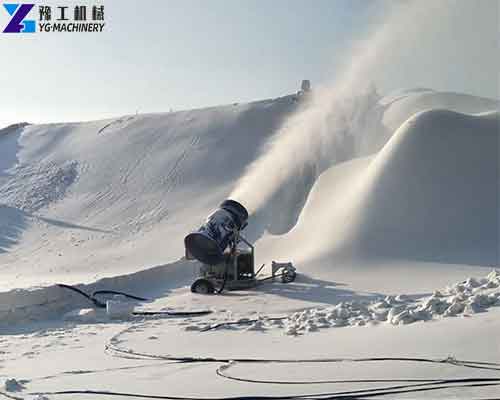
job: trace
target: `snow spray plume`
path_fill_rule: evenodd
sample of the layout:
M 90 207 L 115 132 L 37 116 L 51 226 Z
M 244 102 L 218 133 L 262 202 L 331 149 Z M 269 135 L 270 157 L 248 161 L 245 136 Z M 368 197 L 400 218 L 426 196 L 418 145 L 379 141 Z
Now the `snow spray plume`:
M 392 7 L 384 23 L 373 35 L 356 46 L 349 60 L 349 64 L 331 85 L 313 91 L 309 104 L 289 117 L 266 145 L 266 152 L 252 164 L 238 183 L 230 198 L 242 202 L 252 214 L 259 210 L 285 181 L 306 164 L 319 166 L 318 171 L 322 169 L 318 163 L 323 163 L 328 157 L 330 164 L 340 157 L 336 152 L 347 135 L 351 135 L 356 123 L 354 116 L 358 113 L 359 102 L 353 100 L 364 96 L 370 88 L 374 70 L 392 61 L 397 62 L 391 51 L 394 43 L 403 38 L 415 38 L 430 14 L 435 17 L 438 10 L 444 8 L 426 2 L 400 3 Z

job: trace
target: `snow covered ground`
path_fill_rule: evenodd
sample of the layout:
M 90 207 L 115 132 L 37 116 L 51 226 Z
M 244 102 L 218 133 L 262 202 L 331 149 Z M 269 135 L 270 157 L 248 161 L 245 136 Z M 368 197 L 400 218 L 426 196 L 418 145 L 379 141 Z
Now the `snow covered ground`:
M 500 290 L 499 261 L 499 102 L 461 94 L 419 89 L 403 90 L 380 99 L 371 92 L 344 105 L 343 130 L 322 146 L 320 156 L 301 165 L 292 176 L 283 178 L 262 206 L 253 209 L 246 235 L 256 244 L 257 265 L 279 261 L 292 261 L 300 272 L 295 283 L 266 282 L 254 289 L 213 296 L 193 295 L 189 290 L 196 265 L 183 259 L 183 236 L 197 228 L 219 203 L 230 196 L 263 154 L 280 139 L 280 127 L 315 103 L 296 95 L 258 102 L 171 113 L 126 116 L 111 120 L 81 123 L 19 126 L 0 135 L 0 381 L 4 395 L 24 399 L 128 398 L 125 393 L 202 398 L 314 395 L 306 398 L 339 398 L 341 391 L 351 398 L 366 398 L 384 394 L 382 398 L 498 398 L 500 378 Z M 112 318 L 78 294 L 55 284 L 75 284 L 88 293 L 100 289 L 123 290 L 152 300 L 135 304 L 138 311 L 174 311 L 212 310 L 210 315 Z M 278 161 L 250 192 L 237 191 L 243 204 L 252 204 L 266 185 L 264 181 L 280 174 Z M 54 394 L 73 390 L 113 391 L 123 395 L 81 393 Z M 293 160 L 306 158 L 282 148 L 283 154 Z M 329 118 L 324 125 L 339 123 L 339 119 Z M 171 358 L 189 358 L 182 364 Z M 305 138 L 303 152 L 311 147 Z

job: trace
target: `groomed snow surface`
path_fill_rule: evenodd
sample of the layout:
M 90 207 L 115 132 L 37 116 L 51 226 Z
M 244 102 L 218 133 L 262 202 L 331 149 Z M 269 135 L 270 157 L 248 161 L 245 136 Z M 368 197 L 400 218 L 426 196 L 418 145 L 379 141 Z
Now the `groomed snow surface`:
M 229 196 L 251 167 L 279 138 L 280 126 L 312 104 L 306 96 L 287 96 L 270 100 L 173 113 L 126 116 L 112 120 L 70 124 L 16 125 L 0 131 L 0 385 L 0 398 L 45 399 L 131 398 L 129 394 L 197 398 L 296 396 L 303 398 L 448 398 L 471 399 L 499 398 L 500 389 L 499 154 L 499 102 L 462 94 L 416 89 L 399 91 L 382 98 L 370 93 L 349 102 L 348 113 L 327 118 L 325 124 L 343 121 L 347 129 L 317 156 L 300 157 L 307 165 L 295 165 L 293 154 L 288 158 L 295 173 L 281 183 L 263 207 L 253 211 L 246 234 L 256 244 L 256 266 L 277 261 L 292 261 L 300 273 L 293 284 L 266 281 L 254 289 L 209 296 L 191 294 L 189 287 L 195 276 L 196 264 L 183 259 L 183 236 L 200 225 L 217 205 Z M 69 283 L 88 293 L 103 289 L 125 291 L 151 300 L 119 304 L 137 311 L 212 311 L 202 316 L 109 315 L 79 294 L 56 285 Z M 246 195 L 258 198 L 259 186 Z M 263 180 L 281 172 L 270 170 Z

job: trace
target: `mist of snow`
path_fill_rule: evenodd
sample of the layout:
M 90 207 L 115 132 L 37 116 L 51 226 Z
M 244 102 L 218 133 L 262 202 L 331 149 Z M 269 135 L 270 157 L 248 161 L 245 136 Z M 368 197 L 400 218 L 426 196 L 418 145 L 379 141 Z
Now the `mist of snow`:
M 396 49 L 401 49 L 401 41 L 413 42 L 430 22 L 439 20 L 446 9 L 445 5 L 418 2 L 393 4 L 384 20 L 369 37 L 357 43 L 343 69 L 329 85 L 314 89 L 299 109 L 287 119 L 266 146 L 261 157 L 251 164 L 244 175 L 237 183 L 230 197 L 244 204 L 252 214 L 263 207 L 276 190 L 305 165 L 317 166 L 317 170 L 322 170 L 321 165 L 325 163 L 334 163 L 340 156 L 339 151 L 346 140 L 353 140 L 361 116 L 365 114 L 373 89 L 375 74 L 386 64 L 397 61 Z

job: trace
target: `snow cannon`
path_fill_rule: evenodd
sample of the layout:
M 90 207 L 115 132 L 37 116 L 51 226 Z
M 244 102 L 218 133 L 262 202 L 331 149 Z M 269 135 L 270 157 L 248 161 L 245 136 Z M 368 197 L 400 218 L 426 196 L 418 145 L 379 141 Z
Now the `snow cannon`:
M 205 294 L 222 293 L 223 290 L 239 290 L 252 288 L 261 282 L 281 276 L 283 283 L 292 282 L 296 277 L 295 269 L 291 263 L 272 263 L 272 276 L 257 280 L 257 275 L 262 271 L 264 264 L 256 273 L 254 261 L 254 246 L 244 238 L 241 232 L 247 225 L 248 211 L 237 201 L 229 199 L 225 201 L 209 216 L 204 224 L 196 231 L 188 234 L 184 239 L 186 260 L 197 260 L 197 276 L 191 287 L 192 293 Z
M 246 227 L 248 218 L 248 212 L 244 206 L 235 200 L 228 199 L 221 203 L 221 205 L 208 217 L 206 221 L 198 230 L 187 235 L 184 240 L 186 252 L 186 258 L 191 259 L 195 259 L 207 265 L 215 265 L 224 261 L 224 251 L 233 244 L 237 242 L 241 230 Z

